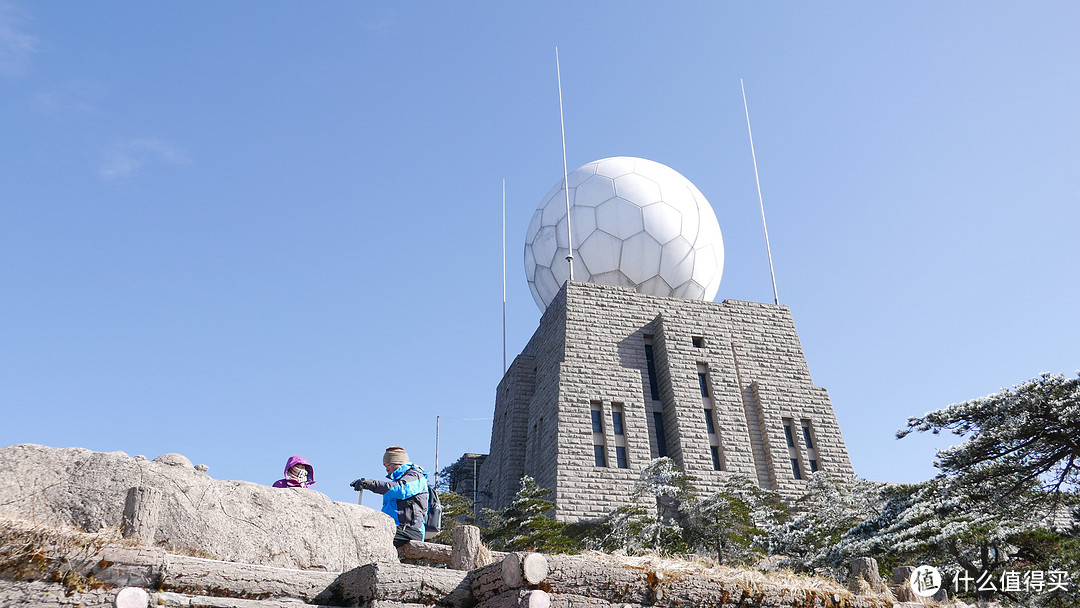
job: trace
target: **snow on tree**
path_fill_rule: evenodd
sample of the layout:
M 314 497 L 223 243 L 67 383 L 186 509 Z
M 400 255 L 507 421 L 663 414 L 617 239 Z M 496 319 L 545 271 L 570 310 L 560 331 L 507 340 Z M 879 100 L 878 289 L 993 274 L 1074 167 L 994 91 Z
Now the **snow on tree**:
M 757 543 L 771 555 L 783 555 L 787 559 L 781 564 L 802 572 L 819 572 L 840 577 L 839 565 L 833 558 L 833 553 L 845 533 L 855 525 L 879 514 L 881 510 L 880 484 L 849 476 L 819 471 L 810 476 L 806 494 L 795 501 L 792 506 L 793 516 L 783 523 L 770 527 Z
M 938 433 L 947 430 L 966 439 L 964 443 L 938 452 L 936 465 L 948 477 L 970 490 L 982 487 L 989 487 L 995 494 L 989 498 L 1000 501 L 1015 501 L 1026 510 L 1037 508 L 1048 510 L 1058 507 L 1063 503 L 1076 504 L 1076 494 L 1080 486 L 1080 377 L 1067 380 L 1063 375 L 1045 374 L 992 395 L 952 405 L 940 410 L 909 419 L 906 428 L 896 433 L 900 439 L 914 431 Z
M 764 529 L 775 526 L 784 517 L 786 510 L 777 494 L 759 488 L 754 481 L 743 475 L 731 475 L 724 480 L 721 489 L 703 499 L 691 501 L 685 508 L 688 545 L 699 551 L 714 552 L 719 563 L 751 563 L 760 553 L 755 551 L 755 540 L 764 534 Z
M 688 549 L 683 528 L 683 510 L 695 497 L 697 491 L 693 484 L 693 478 L 678 467 L 672 459 L 663 457 L 651 461 L 642 471 L 630 494 L 630 502 L 614 509 L 597 527 L 590 535 L 591 539 L 586 542 L 588 546 L 611 552 L 626 552 L 632 554 L 655 552 L 669 554 L 686 553 Z

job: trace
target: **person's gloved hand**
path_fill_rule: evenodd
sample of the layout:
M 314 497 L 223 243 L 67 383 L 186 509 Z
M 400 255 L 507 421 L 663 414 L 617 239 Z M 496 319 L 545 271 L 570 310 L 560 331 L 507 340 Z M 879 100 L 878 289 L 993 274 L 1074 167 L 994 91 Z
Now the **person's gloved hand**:
M 350 483 L 354 490 L 358 491 L 362 491 L 367 480 L 364 478 L 360 478 Z

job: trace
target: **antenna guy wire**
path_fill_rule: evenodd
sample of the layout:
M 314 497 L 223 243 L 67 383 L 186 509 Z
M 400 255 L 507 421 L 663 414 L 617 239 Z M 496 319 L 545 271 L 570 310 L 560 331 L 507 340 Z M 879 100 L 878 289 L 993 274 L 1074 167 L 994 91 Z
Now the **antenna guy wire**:
M 740 77 L 740 85 L 744 102 L 744 107 L 746 115 L 756 182 L 763 224 L 764 234 L 766 242 L 768 256 L 774 294 L 774 301 L 778 306 L 778 299 L 776 282 L 768 235 L 762 196 L 752 136 L 748 106 L 743 81 Z
M 503 369 L 505 374 L 507 367 L 507 356 L 506 345 L 507 341 L 506 328 L 506 305 L 507 301 L 506 292 L 506 233 L 505 178 L 502 181 L 502 303 L 503 357 Z
M 562 156 L 564 168 L 564 188 L 566 204 L 567 224 L 568 254 L 566 258 L 569 266 L 569 280 L 573 280 L 573 255 L 569 192 L 568 191 L 568 172 L 566 156 L 565 131 L 562 94 L 561 85 L 561 73 L 559 63 L 558 49 L 556 45 L 556 56 L 560 119 L 560 123 L 562 139 Z

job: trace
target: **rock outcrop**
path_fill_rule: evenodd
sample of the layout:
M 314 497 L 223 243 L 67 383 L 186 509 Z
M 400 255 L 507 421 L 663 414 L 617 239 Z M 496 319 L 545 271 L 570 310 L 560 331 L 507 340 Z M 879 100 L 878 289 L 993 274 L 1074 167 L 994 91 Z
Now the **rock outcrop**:
M 216 481 L 180 454 L 167 454 L 150 461 L 120 452 L 102 453 L 79 448 L 55 448 L 23 443 L 0 449 L 0 471 L 18 471 L 17 475 L 0 475 L 0 513 L 49 526 L 71 526 L 91 533 L 112 527 L 132 529 L 132 539 L 174 552 L 228 561 L 279 567 L 340 572 L 375 562 L 398 561 L 392 542 L 394 530 L 390 517 L 366 507 L 333 501 L 318 491 L 296 488 L 274 488 L 244 481 Z M 130 515 L 125 522 L 125 507 Z

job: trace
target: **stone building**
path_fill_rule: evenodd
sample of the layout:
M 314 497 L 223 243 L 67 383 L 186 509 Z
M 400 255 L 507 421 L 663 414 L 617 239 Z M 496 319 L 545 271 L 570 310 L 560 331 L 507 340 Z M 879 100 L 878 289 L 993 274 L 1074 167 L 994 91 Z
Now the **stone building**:
M 851 474 L 852 466 L 826 390 L 813 384 L 791 314 L 786 306 L 731 300 L 716 302 L 641 294 L 629 288 L 568 280 L 547 307 L 533 336 L 509 367 L 497 389 L 489 455 L 479 468 L 479 501 L 481 507 L 502 508 L 515 495 L 522 475 L 530 475 L 542 486 L 553 490 L 559 520 L 572 521 L 601 517 L 625 502 L 642 468 L 655 458 L 666 455 L 697 479 L 699 489 L 715 490 L 725 475 L 738 472 L 754 478 L 760 486 L 790 499 L 803 491 L 809 473 L 820 470 Z

